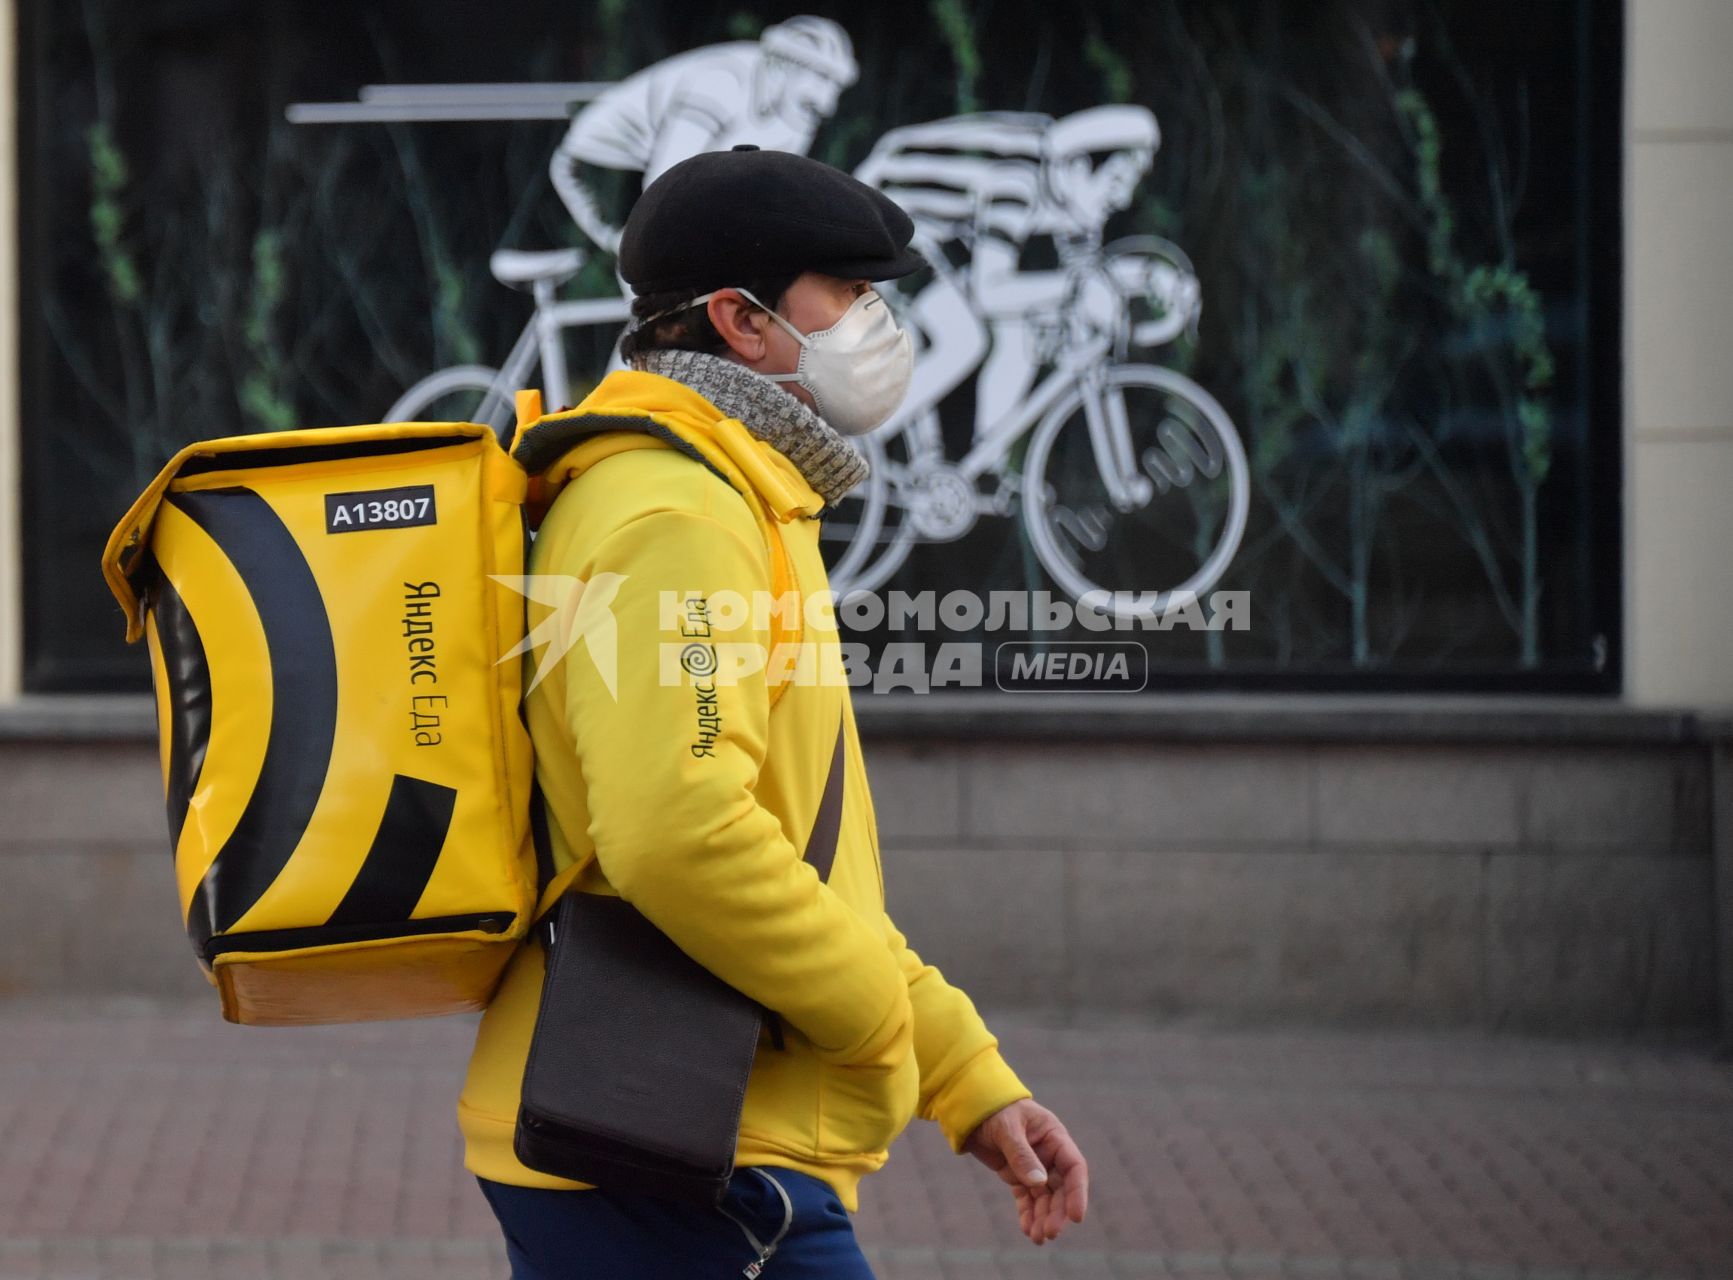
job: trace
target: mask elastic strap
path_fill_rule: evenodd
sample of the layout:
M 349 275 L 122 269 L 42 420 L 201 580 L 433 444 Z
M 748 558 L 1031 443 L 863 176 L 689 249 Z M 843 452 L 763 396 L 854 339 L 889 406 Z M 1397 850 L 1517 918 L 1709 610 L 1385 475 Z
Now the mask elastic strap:
M 706 302 L 715 296 L 716 291 L 712 291 L 656 313 L 637 322 L 635 328 L 640 329 L 669 316 Z
M 807 335 L 803 334 L 788 321 L 766 305 L 747 289 L 736 287 L 736 291 L 760 308 L 774 321 L 782 327 L 804 348 L 810 347 L 810 342 Z M 802 375 L 797 372 L 774 374 L 761 372 L 759 376 L 773 382 L 798 382 Z
M 749 291 L 743 288 L 736 288 L 736 290 L 766 313 L 767 316 L 782 327 L 803 347 L 810 346 L 809 336 L 796 329 L 788 320 L 763 303 Z
M 749 300 L 783 328 L 804 348 L 811 346 L 809 338 L 745 288 L 735 287 L 736 291 Z M 641 329 L 665 317 L 707 302 L 721 290 L 714 290 L 652 315 L 637 323 L 634 330 Z M 768 380 L 777 382 L 798 381 L 801 375 L 797 372 L 781 374 L 759 374 Z
M 651 324 L 663 318 L 705 303 L 715 297 L 720 290 L 713 290 L 651 315 L 638 322 L 640 326 Z M 807 336 L 796 329 L 789 322 L 763 303 L 750 291 L 742 287 L 734 287 L 736 291 L 753 303 L 783 327 L 798 341 L 805 345 Z

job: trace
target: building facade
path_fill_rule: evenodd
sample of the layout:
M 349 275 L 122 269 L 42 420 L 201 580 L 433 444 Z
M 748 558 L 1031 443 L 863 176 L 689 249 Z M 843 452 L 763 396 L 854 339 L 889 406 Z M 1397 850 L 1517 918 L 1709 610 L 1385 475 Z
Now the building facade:
M 1576 496 L 1530 502 L 1544 573 L 1494 553 L 1496 588 L 1440 598 L 1424 575 L 1435 540 L 1412 514 L 1364 555 L 1274 557 L 1306 484 L 1274 492 L 1270 421 L 1207 355 L 1181 363 L 1239 425 L 1252 512 L 1233 533 L 1238 554 L 1267 556 L 1252 597 L 1292 572 L 1319 582 L 1278 602 L 1285 643 L 1268 650 L 1200 639 L 1155 657 L 1139 690 L 1004 694 L 987 688 L 858 698 L 882 818 L 889 889 L 916 942 L 987 1001 L 1082 1013 L 1578 1027 L 1706 1024 L 1733 990 L 1733 768 L 1722 744 L 1733 715 L 1733 365 L 1718 349 L 1733 320 L 1733 259 L 1720 234 L 1733 217 L 1733 95 L 1719 66 L 1733 45 L 1733 10 L 1715 0 L 1629 0 L 1620 27 L 1575 20 L 1584 60 L 1570 85 L 1536 88 L 1576 97 L 1568 156 L 1531 158 L 1530 184 L 1574 183 L 1585 193 L 1558 222 L 1559 260 L 1579 291 L 1544 323 L 1581 339 L 1559 341 L 1558 442 L 1544 464 L 1524 450 L 1522 390 L 1507 405 L 1517 444 L 1514 494 L 1551 465 Z M 47 396 L 40 302 L 49 277 L 27 203 L 42 193 L 41 120 L 45 21 L 7 2 L 0 160 L 0 316 L 0 796 L 13 816 L 0 851 L 0 983 L 195 991 L 199 980 L 178 936 L 157 821 L 160 786 L 142 668 L 105 667 L 77 609 L 35 627 L 53 583 L 29 552 L 64 527 L 58 510 L 91 498 L 43 485 Z M 1070 111 L 992 111 L 990 68 L 949 115 L 851 134 L 838 153 L 940 220 L 953 193 L 908 179 L 928 155 L 994 160 L 987 230 L 1041 221 L 1016 188 L 1019 155 L 1185 154 L 1179 109 L 1055 94 Z M 935 577 L 934 511 L 908 504 L 916 549 L 875 584 L 886 589 L 1069 587 L 1059 573 L 1032 580 L 1004 543 L 958 542 L 964 577 Z M 561 181 L 590 181 L 599 199 L 626 135 L 599 111 L 584 130 L 556 125 L 552 193 L 582 227 L 587 204 Z M 123 978 L 63 946 L 45 968 L 37 944 L 113 894 L 133 904 L 119 938 L 142 959 Z M 1326 482 L 1351 499 L 1426 473 L 1425 449 L 1410 456 L 1340 453 Z M 994 386 L 1039 394 L 1041 371 L 1006 358 L 979 375 L 972 397 L 977 435 L 990 434 Z M 1151 582 L 1079 574 L 1083 585 L 1168 590 L 1209 565 L 1208 546 Z M 994 351 L 1046 340 L 1029 314 L 994 312 Z M 1215 537 L 1234 525 L 1232 458 L 1198 522 Z M 1397 601 L 1385 565 L 1390 548 L 1410 548 L 1421 587 Z M 1391 155 L 1426 125 L 1398 91 Z M 1193 396 L 1197 469 L 1212 459 L 1206 398 Z M 1171 228 L 1203 262 L 1196 221 L 1177 195 Z M 465 341 L 435 318 L 432 351 L 460 363 Z M 1510 377 L 1541 385 L 1536 359 L 1510 340 Z M 1161 250 L 1143 266 L 1174 290 L 1187 272 Z M 1465 616 L 1461 654 L 1409 638 L 1447 635 L 1451 616 Z M 1204 343 L 1223 329 L 1202 267 Z M 330 85 L 327 109 L 362 110 L 353 85 Z M 250 425 L 270 425 L 269 385 L 255 384 Z M 872 76 L 873 38 L 857 31 L 851 53 Z M 914 303 L 941 317 L 948 299 L 938 283 Z M 1399 41 L 1381 56 L 1391 78 L 1404 58 Z M 1548 519 L 1574 531 L 1548 551 Z M 74 659 L 59 666 L 45 654 L 62 640 Z M 1436 570 L 1446 585 L 1465 572 L 1454 560 Z M 1233 568 L 1201 583 L 1234 587 Z M 1045 267 L 1007 268 L 1026 283 Z

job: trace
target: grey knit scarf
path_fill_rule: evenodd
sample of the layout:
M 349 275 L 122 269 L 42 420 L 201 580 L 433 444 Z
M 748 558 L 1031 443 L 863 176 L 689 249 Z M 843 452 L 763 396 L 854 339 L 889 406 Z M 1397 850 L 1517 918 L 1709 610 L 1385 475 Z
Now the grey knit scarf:
M 742 422 L 750 433 L 787 457 L 829 506 L 869 476 L 870 469 L 866 458 L 818 414 L 774 383 L 742 365 L 715 355 L 690 350 L 656 349 L 644 353 L 633 363 L 640 369 L 678 381 L 704 397 L 725 414 Z

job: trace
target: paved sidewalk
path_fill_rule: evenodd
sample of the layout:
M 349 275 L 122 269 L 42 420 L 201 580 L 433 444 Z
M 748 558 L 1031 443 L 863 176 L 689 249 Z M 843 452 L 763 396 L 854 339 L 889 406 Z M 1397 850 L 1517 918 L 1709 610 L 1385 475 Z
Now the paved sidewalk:
M 1733 1279 L 1733 1066 L 1709 1059 L 1701 1043 L 1626 1045 L 1425 1034 L 1241 1033 L 1139 1028 L 1045 1029 L 995 1018 L 1012 1062 L 1071 1127 L 1091 1160 L 1094 1191 L 1089 1223 L 1040 1250 L 1018 1236 L 1009 1197 L 986 1171 L 950 1153 L 931 1126 L 918 1125 L 864 1189 L 858 1228 L 883 1280 L 988 1280 L 995 1277 L 1351 1278 L 1355 1280 L 1620 1280 L 1638 1277 Z M 299 1029 L 244 1029 L 221 1023 L 213 1001 L 187 1007 L 109 1001 L 0 1003 L 0 1280 L 95 1278 L 425 1280 L 506 1276 L 496 1225 L 462 1161 L 453 1112 L 474 1019 Z

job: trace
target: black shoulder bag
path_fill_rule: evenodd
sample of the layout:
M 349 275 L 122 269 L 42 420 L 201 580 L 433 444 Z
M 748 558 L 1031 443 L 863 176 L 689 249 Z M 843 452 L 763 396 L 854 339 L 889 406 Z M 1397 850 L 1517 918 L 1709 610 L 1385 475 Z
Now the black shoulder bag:
M 547 914 L 549 927 L 536 930 L 546 946 L 546 972 L 522 1085 L 513 1151 L 525 1166 L 564 1178 L 704 1205 L 718 1204 L 733 1172 L 742 1104 L 764 1019 L 770 1017 L 772 1037 L 781 1042 L 775 1015 L 699 966 L 625 900 L 573 890 L 567 891 Z M 843 797 L 843 733 L 841 727 L 805 855 L 825 881 L 835 858 Z

